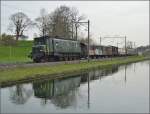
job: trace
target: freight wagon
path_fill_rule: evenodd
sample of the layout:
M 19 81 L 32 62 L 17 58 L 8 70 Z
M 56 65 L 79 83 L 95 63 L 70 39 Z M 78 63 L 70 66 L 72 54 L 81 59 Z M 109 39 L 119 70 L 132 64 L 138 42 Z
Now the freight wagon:
M 130 48 L 131 49 L 127 49 L 127 55 L 129 56 L 133 55 L 137 55 L 137 53 L 136 49 Z
M 117 56 L 118 54 L 118 47 L 112 46 L 104 46 L 92 45 L 91 47 L 90 45 L 89 54 L 91 58 L 94 58 L 108 57 Z
M 89 54 L 90 58 L 96 58 L 103 57 L 104 56 L 103 52 L 104 48 L 104 46 L 93 45 L 91 46 L 90 46 L 89 50 Z
M 106 56 L 110 57 L 117 56 L 118 56 L 118 47 L 112 46 L 106 46 Z
M 132 48 L 130 48 L 126 49 L 126 52 L 125 49 L 126 48 L 119 48 L 118 50 L 119 56 L 123 56 L 126 55 L 127 52 L 127 56 L 137 55 L 137 53 L 136 49 Z

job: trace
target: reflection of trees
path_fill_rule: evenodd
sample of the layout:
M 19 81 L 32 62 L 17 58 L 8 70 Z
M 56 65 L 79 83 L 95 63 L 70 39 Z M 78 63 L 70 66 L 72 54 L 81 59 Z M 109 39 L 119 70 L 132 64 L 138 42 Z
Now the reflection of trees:
M 23 87 L 23 85 L 21 85 L 17 84 L 19 85 L 14 86 L 16 87 L 10 88 L 10 98 L 13 103 L 18 104 L 22 104 L 26 103 L 29 98 L 30 98 L 32 94 L 32 90 L 28 90 Z
M 47 99 L 50 99 L 53 95 L 53 81 L 52 80 L 48 80 L 48 81 L 34 82 L 33 85 L 34 93 L 35 97 L 41 98 L 41 105 L 43 105 L 43 107 L 46 103 L 47 105 Z
M 73 90 L 75 88 L 80 86 L 80 83 L 81 77 L 77 76 L 79 77 L 73 77 L 69 78 L 61 79 L 54 80 L 54 96 L 62 95 L 68 93 L 68 91 Z
M 88 81 L 88 75 L 90 78 L 89 80 L 97 80 L 97 79 L 105 77 L 118 71 L 118 66 L 113 66 L 106 69 L 96 69 L 86 73 L 82 73 L 81 75 L 67 78 L 63 78 L 59 79 L 34 82 L 33 83 L 33 88 L 35 97 L 40 98 L 41 98 L 41 102 L 43 106 L 44 105 L 47 104 L 47 100 L 50 99 L 52 103 L 61 108 L 65 108 L 72 105 L 77 102 L 76 101 L 77 89 L 80 85 L 82 83 L 87 83 Z M 12 102 L 18 104 L 25 104 L 32 94 L 32 91 L 24 87 L 26 86 L 20 85 L 19 84 L 11 88 L 10 89 L 10 98 Z
M 98 69 L 92 70 L 86 73 L 82 74 L 83 76 L 81 78 L 81 82 L 83 83 L 88 82 L 88 80 L 87 76 L 90 76 L 90 80 L 96 80 L 100 78 L 100 79 L 114 73 L 118 71 L 118 66 L 116 65 L 111 67 L 103 69 Z
M 61 95 L 56 96 L 58 95 L 55 96 L 51 99 L 52 103 L 56 105 L 56 106 L 61 108 L 65 108 L 69 106 L 71 106 L 76 103 L 76 92 L 78 91 L 74 90 L 69 90 L 71 91 L 67 91 L 69 92 Z
M 71 106 L 75 104 L 76 104 L 77 100 L 76 99 L 77 93 L 77 89 L 80 85 L 80 83 L 87 83 L 88 81 L 88 77 L 89 75 L 89 80 L 96 80 L 102 77 L 108 76 L 110 74 L 114 73 L 118 71 L 118 66 L 114 66 L 106 69 L 96 69 L 86 73 L 82 73 L 81 75 L 67 78 L 64 78 L 52 80 L 48 80 L 44 81 L 36 82 L 33 83 L 34 94 L 37 98 L 41 98 L 42 102 L 42 105 L 45 105 L 47 103 L 48 99 L 50 100 L 51 98 L 51 102 L 58 107 L 63 108 L 67 108 L 65 107 Z M 88 95 L 90 94 L 88 93 L 87 93 Z
M 44 99 L 51 98 L 53 95 L 53 81 L 49 80 L 51 81 L 48 80 L 48 81 L 37 82 L 33 83 L 34 95 L 39 98 L 46 98 Z
M 38 98 L 42 98 L 42 103 L 43 105 L 47 103 L 47 99 L 51 99 L 52 103 L 59 107 L 64 108 L 71 105 L 74 101 L 75 103 L 76 97 L 75 98 L 76 94 L 76 88 L 80 86 L 80 83 L 81 77 L 73 77 L 69 78 L 59 79 L 49 81 L 35 82 L 33 83 L 34 95 Z
M 80 83 L 81 77 L 71 77 L 73 78 L 69 78 L 64 80 L 55 80 L 54 83 L 54 87 L 55 85 L 54 90 L 54 96 L 52 100 L 52 101 L 55 105 L 60 107 L 62 108 L 66 108 L 67 106 L 71 106 L 72 104 L 76 102 L 76 88 L 80 86 Z

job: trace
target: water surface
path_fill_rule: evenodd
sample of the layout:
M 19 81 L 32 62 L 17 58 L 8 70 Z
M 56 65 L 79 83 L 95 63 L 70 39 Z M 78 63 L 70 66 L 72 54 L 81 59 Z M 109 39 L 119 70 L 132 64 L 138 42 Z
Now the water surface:
M 114 66 L 110 68 L 104 69 L 94 69 L 85 73 L 81 73 L 80 75 L 72 75 L 72 77 L 65 78 L 61 78 L 50 80 L 36 81 L 36 80 L 30 83 L 20 84 L 14 85 L 10 87 L 1 88 L 1 112 L 4 113 L 62 113 L 60 112 L 67 113 L 122 113 L 149 113 L 149 69 L 150 61 L 145 61 L 143 62 L 136 63 L 120 66 Z

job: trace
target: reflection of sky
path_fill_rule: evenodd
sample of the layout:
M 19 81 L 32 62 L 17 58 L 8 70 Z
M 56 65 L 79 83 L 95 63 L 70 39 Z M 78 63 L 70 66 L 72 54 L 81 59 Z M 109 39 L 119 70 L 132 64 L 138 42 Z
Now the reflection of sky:
M 102 112 L 100 113 L 107 112 L 139 112 L 148 112 L 149 96 L 149 65 L 147 60 L 146 62 L 142 62 L 129 65 L 126 68 L 126 83 L 125 80 L 125 67 L 124 65 L 119 68 L 119 71 L 111 75 L 101 78 L 102 79 L 92 80 L 90 83 L 90 106 L 89 110 L 87 105 L 88 99 L 88 87 L 87 83 L 81 83 L 80 86 L 70 91 L 68 95 L 65 99 L 67 99 L 67 97 L 70 97 L 69 94 L 73 94 L 72 101 L 74 103 L 72 103 L 67 107 L 63 109 L 53 104 L 52 99 L 47 101 L 47 105 L 42 105 L 41 103 L 42 99 L 36 98 L 35 99 L 34 94 L 28 99 L 26 103 L 22 105 L 18 105 L 12 104 L 12 103 L 9 98 L 10 94 L 9 88 L 3 89 L 2 90 L 2 111 L 10 112 L 14 111 L 14 113 L 17 112 L 36 112 L 40 113 L 51 112 L 58 112 L 56 113 L 63 112 L 95 112 Z M 31 84 L 23 84 L 25 85 L 23 87 L 27 90 L 31 90 L 32 86 Z
M 2 32 L 6 32 L 7 26 L 9 22 L 9 16 L 14 13 L 20 11 L 21 11 L 25 13 L 33 20 L 38 16 L 41 8 L 45 8 L 46 9 L 48 13 L 52 12 L 55 8 L 61 5 L 66 5 L 72 7 L 77 7 L 81 14 L 85 14 L 90 21 L 91 22 L 91 26 L 90 30 L 92 35 L 95 42 L 99 42 L 99 36 L 118 35 L 126 35 L 128 40 L 133 41 L 137 43 L 137 45 L 146 45 L 148 44 L 149 34 L 149 1 L 97 1 L 47 1 L 18 1 L 2 1 L 1 8 L 1 14 Z M 36 29 L 32 29 L 27 32 L 26 31 L 26 35 L 29 35 L 30 39 L 32 39 L 33 33 L 38 33 Z M 110 44 L 117 45 L 117 42 L 123 42 L 121 41 L 115 40 L 114 43 L 109 43 L 107 42 L 112 40 L 105 40 L 101 43 L 103 44 L 107 43 Z M 82 34 L 87 34 L 84 30 Z M 83 29 L 85 28 L 80 28 Z

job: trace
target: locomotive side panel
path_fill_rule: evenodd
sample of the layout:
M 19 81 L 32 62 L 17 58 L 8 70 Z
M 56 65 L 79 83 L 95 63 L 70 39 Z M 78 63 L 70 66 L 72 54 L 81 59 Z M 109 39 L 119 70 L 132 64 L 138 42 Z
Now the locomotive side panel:
M 54 39 L 54 52 L 59 53 L 80 53 L 81 51 L 81 49 L 79 43 L 76 41 L 66 40 L 58 39 Z
M 52 55 L 50 54 L 52 54 L 54 50 L 53 49 L 53 39 L 49 38 L 47 39 L 46 40 L 46 46 L 48 54 Z

